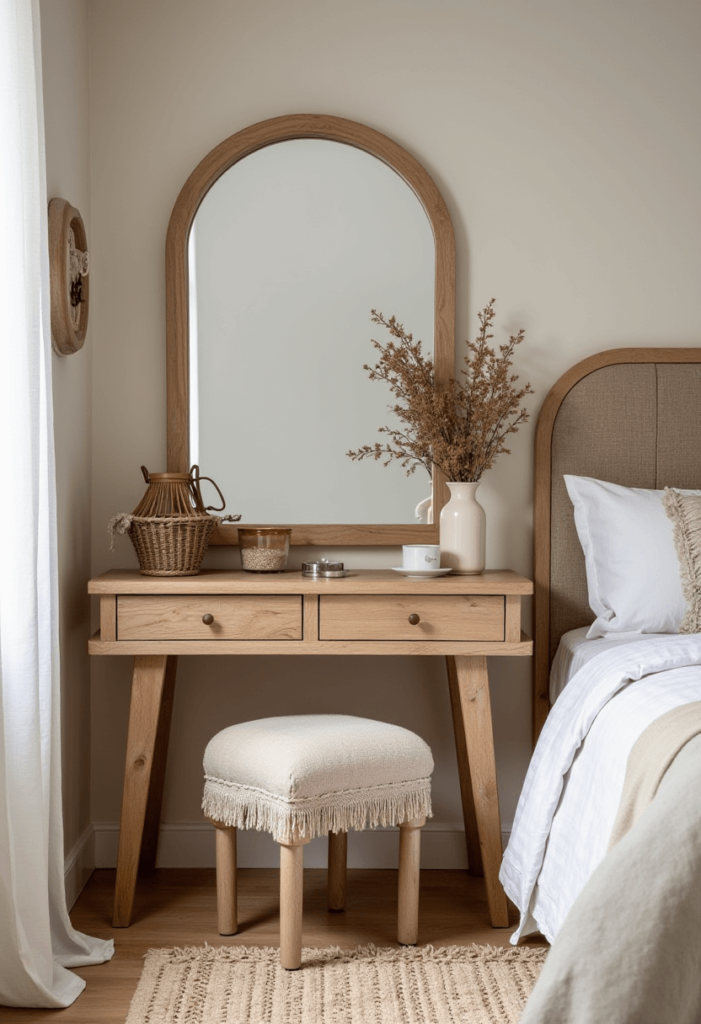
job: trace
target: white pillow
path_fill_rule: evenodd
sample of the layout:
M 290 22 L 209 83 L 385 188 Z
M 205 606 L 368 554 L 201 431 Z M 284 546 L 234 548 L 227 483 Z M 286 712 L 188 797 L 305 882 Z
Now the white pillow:
M 664 491 L 626 487 L 591 478 L 565 475 L 564 480 L 574 507 L 575 524 L 585 557 L 589 604 L 597 617 L 587 633 L 588 638 L 624 633 L 677 633 L 686 608 L 681 582 L 679 564 L 674 545 L 672 524 L 665 512 L 662 502 Z M 699 495 L 701 491 L 681 491 L 678 493 Z

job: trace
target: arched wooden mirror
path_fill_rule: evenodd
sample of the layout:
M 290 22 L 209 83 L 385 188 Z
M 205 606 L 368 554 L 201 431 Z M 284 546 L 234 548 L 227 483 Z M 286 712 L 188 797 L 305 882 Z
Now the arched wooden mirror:
M 168 471 L 186 471 L 194 461 L 223 488 L 229 511 L 242 513 L 242 525 L 290 525 L 293 545 L 389 545 L 438 541 L 436 525 L 417 523 L 415 505 L 432 493 L 435 523 L 446 498 L 445 480 L 437 470 L 431 482 L 419 468 L 409 479 L 398 463 L 386 468 L 379 461 L 352 462 L 345 453 L 381 438 L 378 427 L 391 424 L 389 389 L 369 380 L 362 366 L 377 361 L 370 339 L 389 340 L 369 318 L 373 308 L 398 319 L 433 354 L 438 387 L 454 372 L 455 241 L 446 204 L 428 172 L 403 147 L 365 125 L 326 115 L 291 115 L 260 122 L 226 139 L 201 161 L 182 188 L 171 215 L 166 244 L 168 449 Z M 237 544 L 237 525 L 224 525 L 215 533 L 215 544 Z

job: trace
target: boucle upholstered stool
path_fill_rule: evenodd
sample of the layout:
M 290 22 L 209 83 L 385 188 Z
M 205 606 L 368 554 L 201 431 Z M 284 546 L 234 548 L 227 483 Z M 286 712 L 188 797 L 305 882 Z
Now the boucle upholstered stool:
M 393 825 L 400 826 L 398 942 L 407 945 L 416 944 L 418 927 L 420 829 L 430 814 L 430 778 L 434 763 L 428 744 L 411 732 L 395 725 L 344 715 L 299 715 L 264 719 L 235 725 L 221 731 L 209 742 L 204 755 L 205 784 L 202 810 L 216 827 L 218 929 L 221 934 L 234 934 L 237 929 L 236 888 L 236 828 L 268 830 L 280 847 L 280 954 L 282 967 L 295 970 L 301 963 L 303 846 L 316 836 L 329 833 L 328 909 L 343 910 L 345 902 L 346 845 L 348 829 Z

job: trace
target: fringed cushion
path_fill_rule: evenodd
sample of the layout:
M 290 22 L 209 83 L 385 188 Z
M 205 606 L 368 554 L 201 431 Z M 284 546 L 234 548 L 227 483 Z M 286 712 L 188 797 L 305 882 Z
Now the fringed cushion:
M 209 742 L 204 755 L 205 788 L 202 807 L 206 816 L 229 826 L 268 831 L 279 842 L 368 827 L 395 825 L 409 819 L 431 815 L 430 778 L 434 766 L 430 748 L 420 737 L 402 727 L 362 718 L 339 715 L 299 715 L 263 719 L 235 725 L 221 731 Z

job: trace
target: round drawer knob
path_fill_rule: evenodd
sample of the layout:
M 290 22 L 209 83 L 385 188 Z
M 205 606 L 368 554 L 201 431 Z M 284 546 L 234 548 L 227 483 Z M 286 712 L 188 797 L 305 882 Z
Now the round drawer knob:
M 214 616 L 210 613 L 206 613 L 202 618 L 202 622 L 206 625 L 212 625 L 214 621 Z
M 420 617 L 417 613 L 413 613 L 409 615 L 408 620 L 411 625 L 417 625 L 420 621 Z

